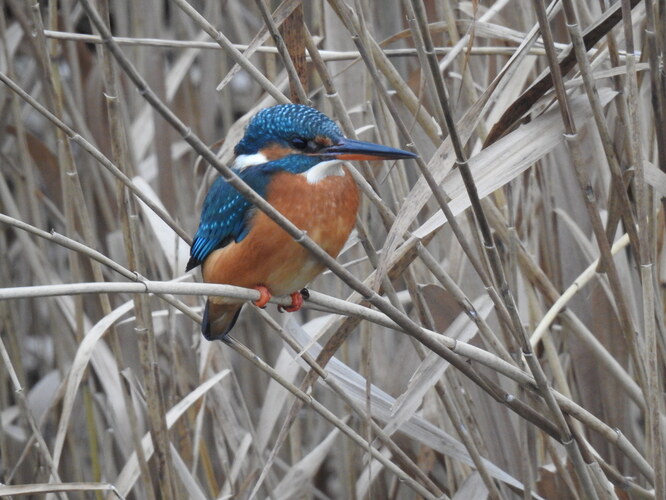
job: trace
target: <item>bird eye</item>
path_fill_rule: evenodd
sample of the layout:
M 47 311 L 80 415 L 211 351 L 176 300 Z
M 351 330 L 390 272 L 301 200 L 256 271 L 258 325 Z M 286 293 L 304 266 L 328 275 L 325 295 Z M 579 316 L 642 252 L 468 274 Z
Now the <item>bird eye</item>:
M 295 149 L 302 150 L 306 149 L 308 145 L 308 141 L 307 140 L 303 138 L 298 137 L 293 139 L 292 139 L 291 143 Z

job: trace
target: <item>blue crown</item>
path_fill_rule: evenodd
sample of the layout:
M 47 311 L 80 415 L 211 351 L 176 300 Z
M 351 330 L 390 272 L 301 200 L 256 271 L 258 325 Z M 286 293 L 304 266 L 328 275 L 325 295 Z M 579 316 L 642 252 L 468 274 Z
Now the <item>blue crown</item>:
M 236 155 L 253 154 L 257 152 L 263 147 L 270 143 L 276 143 L 291 147 L 291 141 L 298 138 L 311 139 L 317 136 L 325 136 L 335 141 L 344 136 L 338 126 L 328 117 L 314 108 L 298 104 L 283 104 L 264 109 L 257 113 L 252 119 L 246 129 L 244 137 L 236 146 L 234 151 Z

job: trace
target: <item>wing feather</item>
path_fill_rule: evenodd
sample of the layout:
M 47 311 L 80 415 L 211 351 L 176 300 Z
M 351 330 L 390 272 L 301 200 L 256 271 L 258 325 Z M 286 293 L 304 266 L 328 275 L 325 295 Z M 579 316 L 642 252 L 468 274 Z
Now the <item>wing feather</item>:
M 200 223 L 190 250 L 191 257 L 186 267 L 187 271 L 203 263 L 207 256 L 215 250 L 223 247 L 234 241 L 241 241 L 248 233 L 252 218 L 247 216 L 253 206 L 234 188 L 219 176 L 210 188 L 203 205 Z

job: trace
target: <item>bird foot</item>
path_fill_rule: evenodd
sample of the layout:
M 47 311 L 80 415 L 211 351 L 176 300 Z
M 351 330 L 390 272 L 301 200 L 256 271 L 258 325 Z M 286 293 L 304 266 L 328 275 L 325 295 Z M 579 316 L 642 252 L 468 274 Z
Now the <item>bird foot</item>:
M 291 306 L 284 306 L 278 305 L 278 310 L 281 312 L 295 312 L 301 309 L 303 304 L 304 298 L 302 292 L 295 292 L 290 295 L 292 300 Z
M 262 285 L 260 285 L 252 288 L 260 292 L 260 298 L 252 303 L 259 308 L 265 308 L 266 304 L 268 303 L 272 296 L 268 288 Z

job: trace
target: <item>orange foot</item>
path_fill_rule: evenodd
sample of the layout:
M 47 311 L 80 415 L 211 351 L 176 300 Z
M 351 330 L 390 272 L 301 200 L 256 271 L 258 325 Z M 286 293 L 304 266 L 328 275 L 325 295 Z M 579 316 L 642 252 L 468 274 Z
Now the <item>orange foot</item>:
M 260 292 L 260 298 L 252 303 L 259 308 L 264 308 L 271 298 L 272 296 L 268 288 L 262 285 L 260 285 L 253 288 Z
M 282 311 L 291 312 L 295 312 L 301 309 L 304 300 L 301 292 L 295 292 L 290 295 L 292 300 L 291 306 L 278 306 L 278 309 L 281 313 Z

